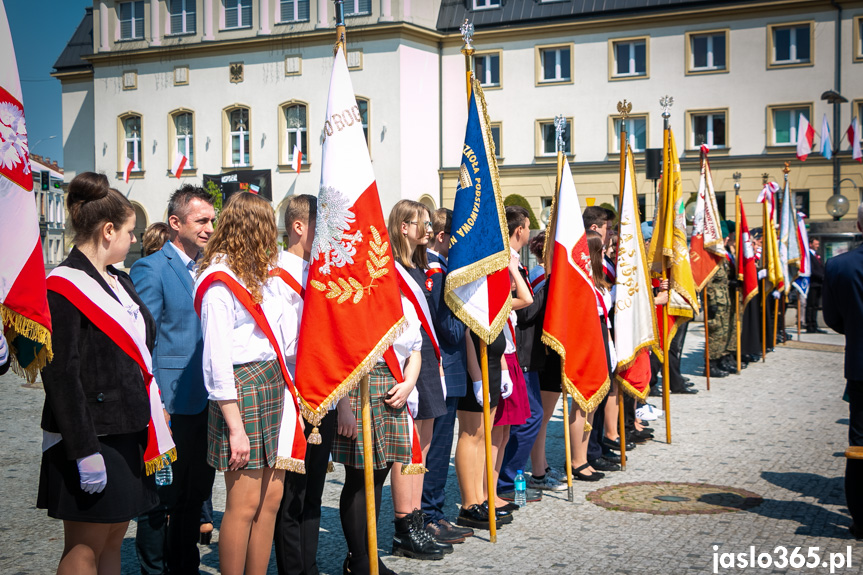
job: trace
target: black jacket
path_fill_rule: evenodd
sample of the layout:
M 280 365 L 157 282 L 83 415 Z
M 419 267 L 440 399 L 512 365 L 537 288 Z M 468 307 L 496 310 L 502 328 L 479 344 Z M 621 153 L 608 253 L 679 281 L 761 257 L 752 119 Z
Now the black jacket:
M 97 436 L 129 433 L 146 429 L 150 416 L 148 395 L 139 365 L 64 297 L 48 290 L 48 301 L 53 325 L 52 342 L 54 358 L 41 372 L 46 395 L 41 424 L 42 429 L 62 434 L 66 455 L 70 459 L 77 459 L 98 452 L 100 448 Z M 140 306 L 146 325 L 146 341 L 148 348 L 152 351 L 155 335 L 155 325 L 151 315 L 138 296 L 129 276 L 108 265 L 108 270 L 115 275 L 134 301 Z M 117 300 L 114 293 L 86 256 L 74 247 L 66 260 L 59 265 L 83 271 L 96 280 L 105 291 Z
M 832 258 L 827 262 L 822 293 L 822 306 L 824 320 L 829 327 L 846 336 L 845 361 L 845 378 L 849 380 L 863 380 L 863 245 L 851 251 Z
M 531 305 L 516 312 L 517 320 L 517 353 L 520 367 L 525 371 L 541 371 L 545 366 L 547 354 L 545 345 L 541 341 L 547 298 L 547 281 L 540 288 L 533 293 L 534 300 Z
M 822 284 L 824 282 L 825 272 L 825 266 L 822 259 L 818 255 L 810 253 L 811 268 L 810 277 L 810 283 L 817 286 Z

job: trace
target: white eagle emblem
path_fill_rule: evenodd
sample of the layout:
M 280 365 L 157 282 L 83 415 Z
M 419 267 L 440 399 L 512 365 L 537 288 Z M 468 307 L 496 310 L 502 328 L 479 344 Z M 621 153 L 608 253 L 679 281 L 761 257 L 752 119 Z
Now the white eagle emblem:
M 23 163 L 22 169 L 25 176 L 31 172 L 28 159 L 29 151 L 23 110 L 14 102 L 6 101 L 0 101 L 0 170 L 12 170 L 17 168 L 19 164 Z
M 318 209 L 315 236 L 311 252 L 316 261 L 322 255 L 325 262 L 319 267 L 323 274 L 330 275 L 332 266 L 339 267 L 354 263 L 353 257 L 356 253 L 356 244 L 362 243 L 362 233 L 358 231 L 352 234 L 348 233 L 351 225 L 355 220 L 355 216 L 350 210 L 350 204 L 348 198 L 337 190 L 331 187 L 321 187 L 318 199 Z

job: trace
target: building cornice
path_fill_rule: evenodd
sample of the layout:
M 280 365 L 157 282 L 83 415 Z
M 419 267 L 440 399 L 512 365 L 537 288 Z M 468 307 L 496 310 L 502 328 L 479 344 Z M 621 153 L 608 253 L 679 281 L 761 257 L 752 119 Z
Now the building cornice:
M 92 80 L 94 75 L 92 68 L 91 69 L 81 70 L 58 72 L 53 72 L 49 75 L 53 77 L 58 78 L 61 82 L 66 81 L 79 81 Z
M 180 53 L 185 57 L 221 53 L 236 54 L 283 48 L 286 41 L 307 45 L 323 45 L 332 44 L 335 36 L 335 29 L 322 29 L 286 34 L 278 34 L 221 40 L 153 47 L 136 50 L 102 52 L 83 57 L 94 66 L 147 61 L 161 60 Z M 352 28 L 348 30 L 348 43 L 380 38 L 397 37 L 410 39 L 425 43 L 439 43 L 445 36 L 437 31 L 405 22 L 394 22 Z

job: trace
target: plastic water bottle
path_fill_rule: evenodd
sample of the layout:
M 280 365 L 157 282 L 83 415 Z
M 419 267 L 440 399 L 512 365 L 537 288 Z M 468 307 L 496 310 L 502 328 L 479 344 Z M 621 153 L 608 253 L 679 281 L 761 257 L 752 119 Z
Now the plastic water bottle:
M 170 460 L 165 456 L 163 456 L 164 466 L 155 473 L 155 481 L 157 486 L 164 486 L 172 484 L 173 478 L 173 474 Z
M 515 495 L 514 499 L 514 503 L 520 507 L 526 507 L 526 480 L 522 470 L 518 470 L 514 480 L 514 491 Z

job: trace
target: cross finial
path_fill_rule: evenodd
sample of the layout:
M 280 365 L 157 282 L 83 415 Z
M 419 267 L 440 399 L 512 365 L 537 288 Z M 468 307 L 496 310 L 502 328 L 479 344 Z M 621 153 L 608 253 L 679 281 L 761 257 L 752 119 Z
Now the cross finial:
M 460 31 L 465 44 L 464 48 L 469 49 L 474 49 L 471 43 L 474 30 L 474 25 L 466 18 L 462 25 L 460 27 Z
M 631 112 L 632 108 L 632 103 L 625 99 L 621 102 L 617 102 L 617 109 L 622 119 L 626 119 Z
M 567 125 L 567 121 L 563 114 L 555 116 L 554 122 L 556 137 L 556 141 L 557 151 L 565 151 L 564 134 Z
M 662 113 L 663 118 L 669 118 L 671 114 L 670 113 L 670 109 L 674 102 L 673 97 L 666 95 L 660 99 L 659 103 L 663 110 Z

